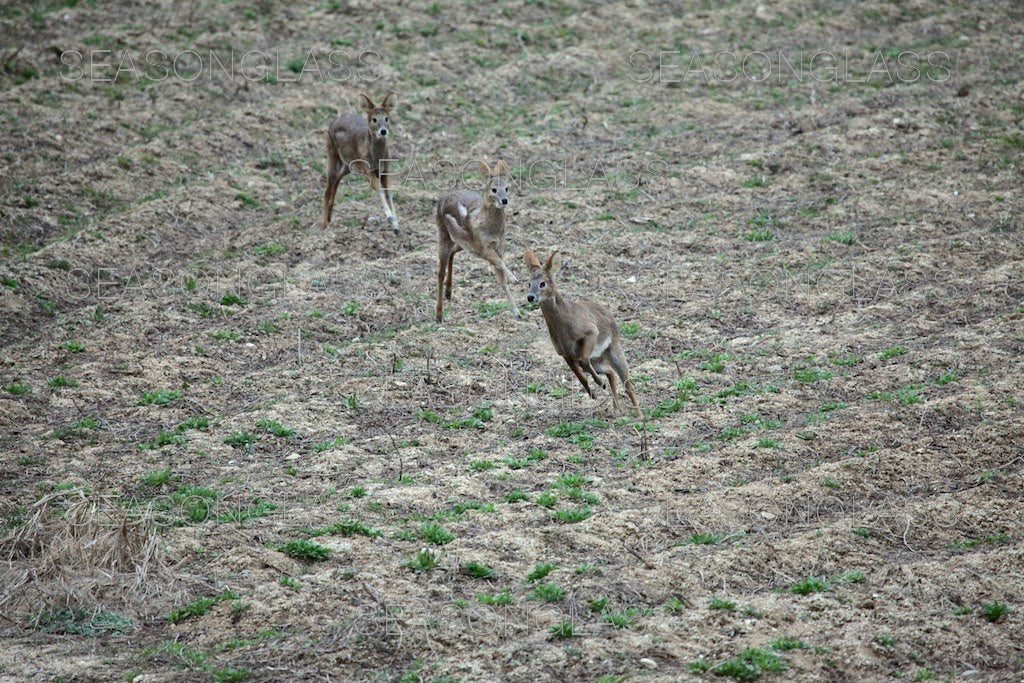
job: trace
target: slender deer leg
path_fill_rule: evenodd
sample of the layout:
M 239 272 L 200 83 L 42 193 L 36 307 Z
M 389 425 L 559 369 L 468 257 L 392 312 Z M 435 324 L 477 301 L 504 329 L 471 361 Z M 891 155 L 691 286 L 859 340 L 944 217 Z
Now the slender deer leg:
M 596 345 L 598 332 L 596 327 L 581 341 L 580 356 L 580 364 L 594 379 L 597 384 L 605 389 L 607 383 L 599 377 L 591 362 L 591 354 Z
M 491 265 L 501 287 L 509 302 L 513 313 L 517 319 L 523 319 L 508 284 L 509 279 L 513 282 L 518 283 L 518 279 L 507 267 L 500 255 L 492 248 L 488 246 L 484 246 L 478 254 Z
M 395 211 L 392 197 L 390 191 L 389 182 L 389 176 L 386 174 L 380 177 L 382 192 L 381 196 L 384 201 L 386 214 L 395 234 L 400 234 L 399 225 L 397 215 Z
M 575 359 L 565 358 L 570 368 L 576 376 L 590 397 L 597 399 L 593 391 L 589 385 L 578 363 Z
M 445 214 L 445 220 L 449 235 L 459 246 L 488 262 L 491 266 L 510 304 L 512 310 L 517 319 L 522 319 L 522 316 L 508 286 L 508 280 L 518 283 L 518 278 L 510 271 L 497 251 L 493 248 L 481 242 L 477 234 L 467 231 L 451 214 Z
M 625 390 L 635 409 L 638 418 L 643 419 L 643 415 L 640 409 L 630 377 L 628 365 L 620 347 L 612 347 L 609 357 L 614 368 L 625 386 Z
M 614 371 L 606 366 L 602 368 L 602 369 L 608 382 L 610 392 L 613 400 L 613 405 L 617 415 L 620 411 L 620 405 L 617 393 L 617 386 Z
M 510 304 L 513 313 L 517 319 L 522 319 L 522 316 L 511 293 L 506 276 L 504 271 L 499 269 L 495 269 L 495 273 L 499 283 L 503 290 Z
M 639 407 L 638 401 L 631 380 L 627 377 L 624 381 L 626 392 L 630 399 L 634 407 L 636 414 L 639 419 L 643 419 L 643 414 Z
M 450 301 L 452 296 L 453 272 L 453 266 L 455 253 L 461 249 L 457 245 L 453 245 L 453 248 L 448 258 L 447 269 L 447 276 L 445 288 L 445 298 Z
M 451 250 L 454 245 L 448 240 L 443 237 L 439 240 L 439 254 L 436 311 L 436 320 L 438 323 L 442 322 L 443 306 L 443 295 L 445 284 L 445 278 L 447 269 L 450 264 L 453 254 Z M 449 293 L 450 291 L 450 281 L 449 283 Z
M 394 224 L 391 210 L 386 198 L 385 189 L 380 178 L 371 172 L 368 176 L 372 189 L 379 195 L 385 214 L 385 216 L 389 223 L 393 226 Z
M 321 228 L 326 229 L 332 216 L 336 193 L 340 180 L 348 174 L 348 167 L 338 161 L 331 150 L 329 158 L 330 165 L 328 175 L 324 201 L 324 212 Z

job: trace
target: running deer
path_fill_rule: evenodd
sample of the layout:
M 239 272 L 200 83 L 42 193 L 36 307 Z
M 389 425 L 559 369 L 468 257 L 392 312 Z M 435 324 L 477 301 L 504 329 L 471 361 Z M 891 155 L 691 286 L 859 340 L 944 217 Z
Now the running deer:
M 378 193 L 384 206 L 385 215 L 395 234 L 399 234 L 398 220 L 389 188 L 387 139 L 390 132 L 389 117 L 398 100 L 394 92 L 390 92 L 378 106 L 365 94 L 358 95 L 367 118 L 355 113 L 347 113 L 338 116 L 331 125 L 327 134 L 328 173 L 324 204 L 322 228 L 327 229 L 333 210 L 335 197 L 340 180 L 353 171 L 367 177 L 374 191 Z
M 559 294 L 554 279 L 561 265 L 561 255 L 555 250 L 542 267 L 535 250 L 528 250 L 525 255 L 526 264 L 531 273 L 527 302 L 539 302 L 555 350 L 561 355 L 591 397 L 597 398 L 582 371 L 589 373 L 599 385 L 605 386 L 598 374 L 606 376 L 616 413 L 621 410 L 617 390 L 616 374 L 622 382 L 639 418 L 643 419 L 629 374 L 629 368 L 621 347 L 619 330 L 609 310 L 604 306 L 592 301 L 571 302 Z
M 500 159 L 491 170 L 481 161 L 478 169 L 487 182 L 482 195 L 464 188 L 454 191 L 438 201 L 435 217 L 439 233 L 439 256 L 436 313 L 437 323 L 442 321 L 443 297 L 451 301 L 454 257 L 458 251 L 466 250 L 490 264 L 516 318 L 522 317 L 508 285 L 508 280 L 519 282 L 503 261 L 506 245 L 506 220 L 505 209 L 509 202 L 510 171 Z

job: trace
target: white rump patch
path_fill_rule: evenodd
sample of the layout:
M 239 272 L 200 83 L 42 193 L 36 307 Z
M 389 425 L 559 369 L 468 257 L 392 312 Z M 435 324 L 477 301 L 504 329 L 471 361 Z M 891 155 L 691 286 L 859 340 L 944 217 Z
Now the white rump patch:
M 590 358 L 593 359 L 602 356 L 609 347 L 611 343 L 611 335 L 602 340 L 598 343 L 590 354 Z
M 461 218 L 467 218 L 468 212 L 466 206 L 459 202 L 458 207 L 459 214 Z

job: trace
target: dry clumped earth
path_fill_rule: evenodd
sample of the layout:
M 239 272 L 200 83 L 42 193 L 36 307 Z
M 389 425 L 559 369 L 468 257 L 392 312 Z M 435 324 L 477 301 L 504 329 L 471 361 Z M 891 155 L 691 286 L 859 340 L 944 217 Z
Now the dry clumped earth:
M 1023 12 L 1018 3 L 8 3 L 0 10 L 0 678 L 5 680 L 1017 680 L 1024 674 L 1024 246 L 1021 219 Z M 436 261 L 432 204 L 445 189 L 478 183 L 475 160 L 505 158 L 515 171 L 509 266 L 523 278 L 522 252 L 559 247 L 565 256 L 561 289 L 570 297 L 592 297 L 611 306 L 622 330 L 646 420 L 611 414 L 606 393 L 599 402 L 583 395 L 553 352 L 538 310 L 513 320 L 491 274 L 466 254 L 457 257 L 454 298 L 442 325 L 432 319 Z M 340 187 L 332 227 L 318 229 L 325 168 L 322 132 L 337 111 L 354 108 L 358 92 L 400 94 L 393 119 L 401 236 L 387 227 L 378 201 L 358 178 Z M 82 63 L 188 51 L 205 58 L 197 76 L 187 54 L 176 77 L 141 79 Z M 211 70 L 207 56 L 262 50 L 281 68 L 271 77 Z M 780 50 L 792 62 L 825 50 L 839 58 L 839 75 L 817 79 L 779 67 Z M 714 71 L 713 55 L 763 53 L 776 62 L 766 81 L 762 57 L 747 62 L 748 74 Z

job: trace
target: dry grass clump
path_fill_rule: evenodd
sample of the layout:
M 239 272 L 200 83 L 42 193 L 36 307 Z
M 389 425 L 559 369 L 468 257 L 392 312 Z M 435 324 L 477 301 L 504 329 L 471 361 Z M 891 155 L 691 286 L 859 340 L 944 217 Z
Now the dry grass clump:
M 176 580 L 161 559 L 160 542 L 152 514 L 147 510 L 129 510 L 119 505 L 117 496 L 90 495 L 80 490 L 65 490 L 49 494 L 33 504 L 26 521 L 0 540 L 0 612 L 10 619 L 41 615 L 63 609 L 90 610 L 103 609 L 148 614 L 174 597 L 169 589 Z

